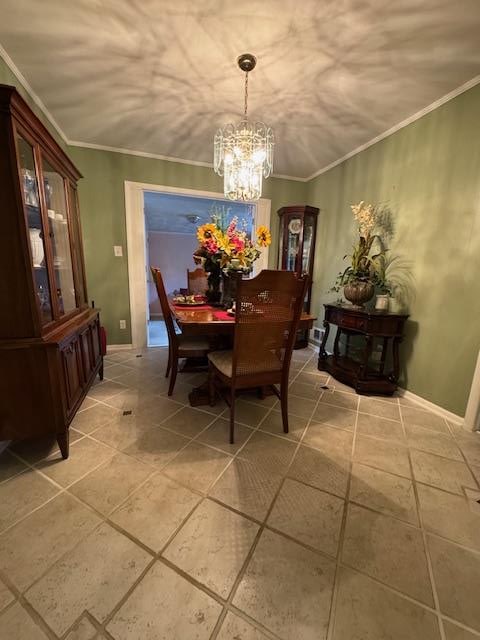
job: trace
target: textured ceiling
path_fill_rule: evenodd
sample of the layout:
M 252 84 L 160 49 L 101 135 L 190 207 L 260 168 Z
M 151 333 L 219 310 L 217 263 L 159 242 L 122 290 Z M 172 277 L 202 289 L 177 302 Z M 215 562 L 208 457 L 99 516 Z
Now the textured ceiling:
M 52 114 L 69 140 L 153 153 L 195 161 L 212 162 L 212 138 L 217 127 L 240 116 L 243 104 L 243 78 L 234 61 L 245 50 L 258 55 L 258 65 L 250 79 L 250 115 L 271 125 L 276 133 L 275 173 L 305 177 L 350 152 L 480 74 L 480 0 L 166 0 L 1 0 L 0 42 Z
M 223 211 L 228 222 L 235 215 L 241 224 L 243 220 L 247 222 L 252 220 L 253 212 L 253 205 L 237 202 L 226 202 L 206 198 L 186 196 L 153 192 L 146 192 L 144 196 L 144 210 L 147 230 L 151 231 L 186 234 L 196 234 L 197 226 L 209 222 L 214 208 L 218 211 Z M 199 217 L 198 222 L 191 222 L 187 219 L 186 215 L 195 215 Z

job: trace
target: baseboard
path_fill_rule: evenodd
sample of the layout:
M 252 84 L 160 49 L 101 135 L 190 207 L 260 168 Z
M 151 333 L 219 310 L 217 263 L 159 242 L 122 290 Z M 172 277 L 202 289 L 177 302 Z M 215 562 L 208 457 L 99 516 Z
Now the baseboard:
M 397 391 L 398 395 L 413 402 L 421 407 L 447 419 L 448 420 L 456 424 L 463 424 L 464 418 L 453 413 L 440 406 L 433 403 L 417 395 L 412 392 L 399 387 Z
M 113 344 L 109 344 L 108 346 L 107 344 L 107 356 L 110 352 L 114 351 L 129 350 L 133 349 L 133 345 L 131 344 L 119 344 L 117 345 Z

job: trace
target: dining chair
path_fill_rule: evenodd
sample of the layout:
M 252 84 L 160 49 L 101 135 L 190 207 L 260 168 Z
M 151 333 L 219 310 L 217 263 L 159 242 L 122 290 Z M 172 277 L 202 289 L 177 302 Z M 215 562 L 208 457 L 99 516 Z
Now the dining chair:
M 239 280 L 237 291 L 233 350 L 210 352 L 208 356 L 209 364 L 209 404 L 214 405 L 217 386 L 227 390 L 225 399 L 230 406 L 230 443 L 234 443 L 235 405 L 236 391 L 241 389 L 271 387 L 281 401 L 283 431 L 288 434 L 288 391 L 290 362 L 309 278 L 307 274 L 301 277 L 290 271 L 264 270 L 256 277 L 248 280 Z M 279 391 L 275 385 L 280 385 Z
M 187 270 L 187 277 L 188 295 L 204 295 L 208 288 L 207 274 L 204 269 L 199 267 L 193 271 Z
M 209 350 L 209 344 L 207 340 L 202 338 L 190 337 L 185 336 L 176 332 L 175 326 L 168 300 L 162 276 L 159 269 L 151 267 L 152 276 L 155 283 L 167 331 L 169 352 L 166 376 L 167 378 L 171 372 L 168 393 L 170 397 L 173 392 L 178 370 L 178 362 L 180 358 L 190 358 L 205 357 Z

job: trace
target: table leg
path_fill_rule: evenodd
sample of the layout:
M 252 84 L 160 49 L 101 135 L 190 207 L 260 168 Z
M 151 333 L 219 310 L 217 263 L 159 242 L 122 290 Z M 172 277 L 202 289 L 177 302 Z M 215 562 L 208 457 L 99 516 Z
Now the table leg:
M 327 355 L 325 348 L 329 334 L 330 328 L 330 324 L 326 321 L 324 321 L 323 325 L 325 329 L 322 341 L 320 347 L 319 352 L 318 367 L 320 371 L 325 361 L 326 361 Z
M 334 360 L 336 361 L 339 355 L 339 342 L 342 331 L 341 327 L 339 326 L 338 325 L 334 341 L 334 345 L 333 350 Z
M 393 340 L 393 371 L 390 376 L 391 382 L 397 383 L 399 375 L 400 366 L 399 357 L 399 346 L 402 341 L 402 337 L 395 337 Z
M 367 378 L 368 367 L 368 363 L 370 359 L 372 351 L 373 345 L 373 337 L 370 335 L 366 335 L 366 342 L 364 354 L 364 359 L 362 364 L 360 367 L 359 378 L 363 380 Z

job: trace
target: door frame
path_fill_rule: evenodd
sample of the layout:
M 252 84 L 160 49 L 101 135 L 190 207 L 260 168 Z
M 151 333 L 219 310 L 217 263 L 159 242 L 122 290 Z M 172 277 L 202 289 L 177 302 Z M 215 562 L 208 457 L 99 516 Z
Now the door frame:
M 228 203 L 223 193 L 128 181 L 124 182 L 125 197 L 128 278 L 129 282 L 130 315 L 132 339 L 132 347 L 136 349 L 145 348 L 147 344 L 148 305 L 147 298 L 147 245 L 144 209 L 144 192 L 165 193 L 207 198 Z M 246 201 L 246 204 L 252 204 L 256 206 L 254 220 L 256 226 L 265 225 L 270 229 L 271 199 L 262 198 L 254 202 Z M 263 249 L 259 258 L 254 264 L 254 274 L 264 269 L 268 268 L 268 256 L 269 252 L 268 247 Z

